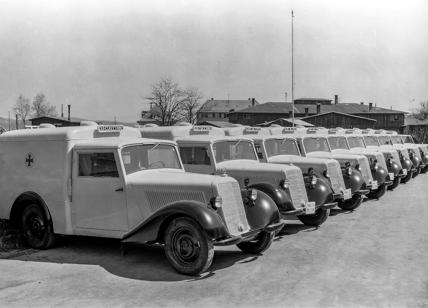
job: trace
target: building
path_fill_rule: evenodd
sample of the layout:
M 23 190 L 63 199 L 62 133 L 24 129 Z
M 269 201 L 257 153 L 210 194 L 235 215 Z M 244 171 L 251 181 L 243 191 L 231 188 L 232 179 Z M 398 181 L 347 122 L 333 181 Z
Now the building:
M 333 103 L 332 100 L 316 98 L 313 99 L 309 98 L 296 99 L 294 106 L 294 114 L 295 118 L 300 118 L 313 124 L 311 121 L 307 120 L 309 116 L 324 114 L 333 113 L 313 120 L 326 121 L 327 117 L 334 118 L 331 123 L 352 123 L 353 127 L 365 128 L 368 123 L 365 119 L 372 119 L 377 122 L 368 121 L 376 128 L 399 130 L 404 124 L 404 112 L 375 106 L 371 103 L 367 104 L 363 103 L 339 103 L 336 95 Z M 244 109 L 230 113 L 229 118 L 229 122 L 252 126 L 260 123 L 273 121 L 280 118 L 292 118 L 293 110 L 292 102 L 268 102 L 253 107 Z M 361 121 L 357 120 L 359 118 L 345 119 L 348 115 L 359 117 Z M 340 117 L 345 117 L 341 121 Z
M 141 113 L 141 117 L 137 122 L 138 125 L 153 124 L 160 125 L 160 122 L 156 116 L 155 112 L 152 111 L 153 109 L 149 111 L 147 111 L 143 110 Z
M 38 117 L 30 119 L 28 120 L 30 121 L 32 126 L 38 126 L 41 124 L 52 124 L 58 127 L 69 126 L 79 126 L 81 121 L 83 121 L 86 119 L 70 117 L 72 118 L 59 118 L 51 116 L 40 116 L 42 117 Z
M 409 115 L 405 117 L 405 123 L 402 129 L 403 133 L 405 134 L 409 134 L 413 136 L 415 140 L 415 142 L 422 143 L 428 143 L 428 115 L 423 113 L 422 117 L 419 118 L 412 115 Z
M 198 124 L 207 121 L 216 121 L 229 122 L 229 113 L 247 108 L 252 108 L 260 103 L 254 98 L 248 98 L 248 100 L 218 100 L 211 98 L 204 103 L 196 113 L 196 119 Z
M 255 125 L 255 126 L 266 127 L 270 126 L 274 124 L 275 124 L 286 127 L 292 127 L 293 125 L 293 120 L 290 118 L 280 118 L 273 121 L 260 123 Z M 314 125 L 301 119 L 297 118 L 294 119 L 294 124 L 295 126 L 308 127 L 313 127 Z
M 374 128 L 377 121 L 374 119 L 348 114 L 338 112 L 334 111 L 329 112 L 317 114 L 302 118 L 303 120 L 312 124 L 315 126 L 320 127 L 335 128 L 333 127 L 352 128 L 356 127 L 363 128 Z

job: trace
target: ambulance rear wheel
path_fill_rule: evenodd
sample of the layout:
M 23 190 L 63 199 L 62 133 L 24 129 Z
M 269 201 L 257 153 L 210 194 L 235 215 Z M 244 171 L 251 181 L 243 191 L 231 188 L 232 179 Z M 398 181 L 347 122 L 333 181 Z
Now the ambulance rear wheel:
M 186 275 L 197 275 L 206 271 L 211 266 L 214 255 L 214 247 L 212 242 L 205 234 L 200 225 L 190 218 L 184 217 L 180 217 L 173 220 L 166 229 L 164 241 L 165 241 L 165 253 L 168 260 L 175 270 Z
M 330 209 L 318 209 L 314 214 L 306 215 L 301 215 L 297 216 L 300 221 L 304 224 L 310 226 L 316 227 L 321 225 L 322 224 L 326 221 L 330 214 Z
M 44 212 L 39 205 L 35 204 L 31 204 L 26 206 L 23 212 L 22 217 L 22 225 L 24 238 L 26 242 L 31 248 L 40 249 L 48 249 L 53 245 L 55 240 L 55 236 L 51 222 L 47 218 Z
M 254 254 L 259 254 L 267 250 L 270 246 L 273 240 L 275 233 L 276 232 L 271 232 L 261 231 L 254 240 L 246 241 L 237 244 L 237 247 L 244 252 Z
M 354 210 L 360 206 L 362 202 L 363 198 L 363 195 L 359 194 L 355 194 L 349 199 L 344 201 L 340 201 L 339 200 L 338 205 L 341 209 L 350 211 Z

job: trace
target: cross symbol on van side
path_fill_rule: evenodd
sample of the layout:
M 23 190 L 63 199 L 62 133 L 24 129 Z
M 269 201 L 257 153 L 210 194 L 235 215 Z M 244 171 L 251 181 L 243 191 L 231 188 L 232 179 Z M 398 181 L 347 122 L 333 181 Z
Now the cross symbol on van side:
M 25 161 L 27 165 L 27 167 L 31 167 L 34 162 L 34 161 L 33 157 L 31 153 L 27 154 Z

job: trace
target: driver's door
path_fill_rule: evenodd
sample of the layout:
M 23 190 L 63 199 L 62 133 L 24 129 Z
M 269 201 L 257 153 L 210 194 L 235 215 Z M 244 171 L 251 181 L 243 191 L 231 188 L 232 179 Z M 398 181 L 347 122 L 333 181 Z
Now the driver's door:
M 74 226 L 79 229 L 89 229 L 111 231 L 128 231 L 127 212 L 124 181 L 120 166 L 120 162 L 117 151 L 113 150 L 76 150 L 73 154 L 72 195 L 72 209 Z

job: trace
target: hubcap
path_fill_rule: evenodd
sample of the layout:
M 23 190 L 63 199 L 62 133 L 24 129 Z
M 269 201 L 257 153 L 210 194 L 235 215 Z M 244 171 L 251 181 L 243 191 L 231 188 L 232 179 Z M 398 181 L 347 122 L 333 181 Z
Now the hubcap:
M 27 222 L 27 234 L 32 237 L 39 240 L 43 239 L 44 235 L 45 229 L 44 223 L 42 218 L 38 216 L 35 215 L 30 217 L 29 218 Z
M 194 262 L 199 256 L 199 251 L 200 247 L 199 243 L 192 233 L 190 229 L 180 228 L 174 233 L 172 241 L 174 254 L 179 261 L 186 264 Z

